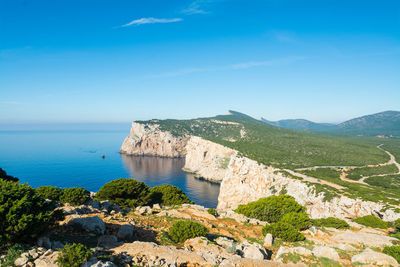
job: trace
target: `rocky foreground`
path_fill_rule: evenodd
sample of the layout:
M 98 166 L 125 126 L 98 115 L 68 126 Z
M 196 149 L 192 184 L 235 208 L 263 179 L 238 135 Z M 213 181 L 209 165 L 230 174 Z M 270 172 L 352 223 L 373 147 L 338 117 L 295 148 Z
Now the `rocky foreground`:
M 350 221 L 351 228 L 347 230 L 313 227 L 303 232 L 307 240 L 294 243 L 286 243 L 275 239 L 269 234 L 262 236 L 261 229 L 265 222 L 247 218 L 232 211 L 219 212 L 216 216 L 212 215 L 202 206 L 186 204 L 175 207 L 162 207 L 158 205 L 135 208 L 137 210 L 122 209 L 107 201 L 92 201 L 88 204 L 76 207 L 68 206 L 60 207 L 67 215 L 57 228 L 37 240 L 37 245 L 21 255 L 14 263 L 17 266 L 33 267 L 58 266 L 55 261 L 60 253 L 58 249 L 62 248 L 66 243 L 79 242 L 93 248 L 94 254 L 90 260 L 82 266 L 185 266 L 345 266 L 361 265 L 378 266 L 398 266 L 397 260 L 381 252 L 383 247 L 399 243 L 398 239 L 389 236 L 390 229 L 379 230 L 363 226 Z M 175 222 L 182 219 L 195 220 L 210 229 L 210 235 L 187 240 L 182 244 L 175 244 L 168 237 L 168 229 Z

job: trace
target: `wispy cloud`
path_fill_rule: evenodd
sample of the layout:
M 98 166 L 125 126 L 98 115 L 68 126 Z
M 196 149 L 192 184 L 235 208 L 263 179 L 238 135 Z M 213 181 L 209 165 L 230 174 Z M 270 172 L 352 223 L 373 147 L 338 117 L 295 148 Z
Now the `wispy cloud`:
M 147 18 L 142 18 L 134 20 L 128 23 L 121 26 L 121 27 L 125 27 L 137 25 L 150 24 L 162 23 L 163 24 L 168 23 L 172 23 L 181 21 L 184 19 L 178 18 L 173 18 L 169 19 L 161 18 L 156 18 L 151 17 Z
M 210 6 L 217 3 L 226 0 L 193 0 L 187 7 L 182 10 L 182 14 L 183 13 L 186 15 L 202 14 L 206 14 L 210 13 Z
M 262 61 L 253 61 L 234 64 L 219 66 L 201 67 L 197 67 L 180 69 L 175 71 L 160 73 L 158 74 L 148 75 L 147 78 L 160 78 L 173 77 L 185 75 L 194 73 L 205 72 L 223 71 L 230 70 L 240 70 L 252 68 L 257 67 L 264 67 L 271 66 L 286 65 L 298 61 L 306 59 L 306 57 L 300 56 L 294 56 L 288 57 L 278 59 Z

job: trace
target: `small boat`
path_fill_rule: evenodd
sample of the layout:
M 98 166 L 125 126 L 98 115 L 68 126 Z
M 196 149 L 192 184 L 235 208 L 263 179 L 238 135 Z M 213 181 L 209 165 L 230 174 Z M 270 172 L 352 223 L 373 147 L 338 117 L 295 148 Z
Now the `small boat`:
M 102 158 L 104 159 L 105 157 L 104 153 L 101 157 Z

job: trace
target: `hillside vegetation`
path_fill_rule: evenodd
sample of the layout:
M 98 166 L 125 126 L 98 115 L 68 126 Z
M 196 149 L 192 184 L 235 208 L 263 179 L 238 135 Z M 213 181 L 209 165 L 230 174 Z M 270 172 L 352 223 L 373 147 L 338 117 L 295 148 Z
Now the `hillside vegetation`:
M 375 145 L 379 144 L 376 139 L 344 136 L 336 136 L 320 134 L 308 134 L 271 126 L 265 123 L 238 112 L 230 111 L 230 115 L 221 115 L 209 118 L 203 118 L 188 120 L 163 120 L 137 121 L 140 123 L 155 124 L 159 124 L 162 131 L 169 131 L 176 136 L 181 136 L 187 134 L 199 136 L 212 141 L 237 150 L 245 156 L 255 160 L 266 165 L 271 165 L 276 167 L 294 169 L 303 167 L 322 166 L 329 166 L 333 165 L 338 166 L 361 166 L 386 162 L 389 158 L 384 152 L 377 149 Z

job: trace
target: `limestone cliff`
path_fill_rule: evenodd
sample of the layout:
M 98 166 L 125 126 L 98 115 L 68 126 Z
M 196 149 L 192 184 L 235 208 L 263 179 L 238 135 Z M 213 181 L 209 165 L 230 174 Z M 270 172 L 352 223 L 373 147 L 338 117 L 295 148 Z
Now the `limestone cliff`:
M 171 134 L 172 133 L 160 131 L 158 124 L 144 124 L 133 122 L 130 133 L 125 139 L 120 149 L 120 153 L 131 155 L 146 155 L 166 157 L 183 157 L 186 152 L 185 148 L 187 141 L 188 137 L 176 137 Z
M 199 177 L 216 182 L 221 182 L 221 186 L 218 201 L 218 210 L 234 209 L 239 205 L 254 201 L 260 198 L 283 193 L 293 196 L 301 204 L 307 207 L 308 214 L 313 218 L 329 217 L 344 218 L 353 218 L 373 214 L 378 212 L 382 215 L 384 220 L 394 220 L 400 217 L 397 213 L 390 209 L 385 209 L 383 204 L 353 199 L 343 196 L 324 201 L 324 192 L 317 193 L 314 186 L 307 184 L 300 180 L 287 177 L 277 169 L 259 164 L 255 161 L 238 155 L 237 151 L 195 136 L 174 137 L 171 133 L 161 131 L 157 124 L 142 124 L 134 122 L 129 136 L 125 139 L 120 152 L 132 155 L 150 155 L 168 157 L 185 157 L 185 163 L 184 170 L 195 174 Z

